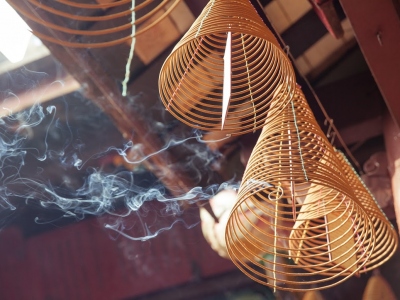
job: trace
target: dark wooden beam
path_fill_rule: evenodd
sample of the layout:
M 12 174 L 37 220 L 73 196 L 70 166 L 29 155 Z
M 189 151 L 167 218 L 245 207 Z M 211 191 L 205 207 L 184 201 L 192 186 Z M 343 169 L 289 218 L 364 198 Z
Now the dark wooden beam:
M 282 33 L 281 35 L 286 44 L 289 44 L 291 53 L 296 59 L 298 57 L 315 43 L 326 34 L 328 33 L 328 31 L 314 11 L 310 10 L 295 23 Z M 341 21 L 345 18 L 341 15 L 339 15 L 339 20 Z
M 330 117 L 334 119 L 334 123 L 338 129 L 347 128 L 378 117 L 383 115 L 386 111 L 385 104 L 372 76 L 369 72 L 364 72 L 314 88 Z M 321 110 L 315 102 L 310 102 L 311 107 L 318 120 L 323 121 L 324 117 L 321 112 Z
M 130 140 L 135 144 L 141 144 L 140 153 L 141 157 L 149 157 L 142 162 L 145 167 L 162 181 L 163 184 L 175 195 L 179 195 L 188 191 L 196 185 L 186 173 L 183 169 L 183 165 L 176 163 L 179 160 L 168 150 L 160 152 L 164 145 L 163 141 L 153 132 L 149 132 L 146 126 L 146 122 L 140 114 L 136 112 L 130 103 L 128 98 L 122 96 L 119 83 L 106 72 L 101 65 L 91 54 L 87 49 L 77 49 L 60 46 L 49 42 L 43 41 L 53 55 L 64 67 L 81 85 L 84 96 L 94 102 L 105 112 L 109 115 L 126 140 Z M 33 30 L 38 30 L 47 34 L 55 38 L 62 39 L 62 33 L 41 26 L 24 17 L 24 19 Z M 29 9 L 31 13 L 38 14 L 37 10 L 29 5 L 23 0 L 15 0 L 12 5 L 20 5 L 25 9 Z M 37 16 L 43 18 L 59 25 L 63 25 L 61 19 L 52 20 L 50 15 L 45 13 Z
M 341 25 L 340 19 L 334 6 L 334 0 L 309 0 L 315 12 L 318 16 L 330 34 L 336 38 L 340 38 L 344 35 L 344 31 Z
M 378 116 L 375 118 L 366 120 L 351 126 L 341 129 L 340 128 L 340 133 L 344 141 L 347 145 L 358 143 L 362 143 L 368 140 L 382 135 L 383 133 L 383 116 Z
M 357 40 L 375 79 L 392 116 L 398 125 L 400 125 L 400 103 L 399 99 L 400 95 L 399 85 L 400 73 L 400 61 L 399 57 L 400 49 L 400 19 L 393 0 L 370 0 L 361 2 L 356 0 L 340 0 L 343 8 L 353 27 Z
M 0 96 L 0 102 L 1 106 L 0 113 L 0 118 L 7 116 L 11 113 L 16 113 L 23 110 L 28 108 L 38 103 L 43 103 L 65 95 L 75 91 L 79 89 L 80 85 L 71 75 L 67 75 L 63 78 L 57 78 L 53 81 L 45 80 L 47 81 L 41 83 L 33 89 L 16 94 L 12 94 L 4 99 Z

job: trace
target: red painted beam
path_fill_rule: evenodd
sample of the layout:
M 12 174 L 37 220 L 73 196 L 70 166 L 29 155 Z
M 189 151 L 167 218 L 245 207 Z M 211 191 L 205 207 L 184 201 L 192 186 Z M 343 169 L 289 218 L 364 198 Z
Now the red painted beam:
M 314 10 L 328 31 L 329 33 L 337 39 L 341 38 L 344 34 L 343 28 L 342 28 L 340 19 L 337 14 L 336 10 L 333 4 L 333 0 L 309 0 Z
M 398 228 L 400 228 L 400 139 L 398 138 L 400 134 L 400 128 L 394 123 L 392 118 L 387 114 L 384 119 L 384 134 L 386 150 L 388 161 L 388 169 L 391 176 L 392 190 L 393 194 L 394 206 Z
M 370 0 L 361 2 L 358 0 L 340 0 L 343 8 L 353 27 L 357 40 L 383 97 L 393 118 L 398 125 L 400 124 L 400 19 L 395 7 L 393 0 Z

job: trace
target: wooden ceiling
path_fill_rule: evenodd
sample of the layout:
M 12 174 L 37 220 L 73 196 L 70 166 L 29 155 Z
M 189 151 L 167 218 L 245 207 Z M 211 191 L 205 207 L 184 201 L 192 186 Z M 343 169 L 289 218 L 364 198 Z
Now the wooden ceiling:
M 179 130 L 176 125 L 168 129 L 171 135 L 161 138 L 156 129 L 152 129 L 152 123 L 175 124 L 175 120 L 163 111 L 159 104 L 157 82 L 159 70 L 166 56 L 176 42 L 185 32 L 208 1 L 182 1 L 176 10 L 159 24 L 144 34 L 137 37 L 129 84 L 129 96 L 125 98 L 121 96 L 121 83 L 125 75 L 125 67 L 131 43 L 125 43 L 117 46 L 95 49 L 79 49 L 67 48 L 44 41 L 53 56 L 62 66 L 48 56 L 29 63 L 25 67 L 33 71 L 39 70 L 46 73 L 46 77 L 36 82 L 34 90 L 39 92 L 41 87 L 45 92 L 31 96 L 32 89 L 26 90 L 14 87 L 13 92 L 19 96 L 28 98 L 20 108 L 28 107 L 33 99 L 40 102 L 49 101 L 77 89 L 88 99 L 99 106 L 112 120 L 125 139 L 133 139 L 134 144 L 143 144 L 142 152 L 136 155 L 146 156 L 158 151 L 173 135 L 171 129 Z M 360 52 L 350 23 L 344 14 L 338 2 L 333 1 L 339 23 L 343 29 L 344 35 L 338 39 L 330 35 L 308 1 L 275 0 L 262 2 L 263 9 L 274 31 L 281 36 L 294 59 L 294 63 L 298 71 L 298 81 L 302 84 L 301 74 L 311 81 L 329 115 L 343 132 L 346 140 L 349 144 L 359 143 L 380 135 L 381 131 L 374 126 L 386 108 L 367 66 Z M 171 165 L 171 161 L 178 161 L 171 154 L 165 152 L 144 162 L 147 168 L 163 179 L 168 186 L 168 182 L 180 182 L 181 188 L 196 185 L 173 175 L 164 176 L 163 166 Z M 324 118 L 311 93 L 308 93 L 309 102 L 322 126 Z M 62 87 L 55 89 L 58 93 L 52 94 L 48 83 L 58 80 L 63 83 Z M 53 16 L 39 11 L 39 15 L 61 25 L 66 20 L 60 19 L 51 20 Z M 360 124 L 376 129 L 354 134 Z M 28 19 L 27 21 L 33 30 L 47 31 Z M 90 24 L 91 29 L 99 29 L 110 24 L 98 23 Z M 6 77 L 21 71 L 17 68 L 1 75 Z M 11 1 L 26 8 L 23 0 Z M 113 13 L 115 9 L 111 8 L 102 13 L 106 15 Z M 146 132 L 155 132 L 146 134 L 146 139 L 142 139 L 141 135 Z M 60 73 L 60 69 L 68 71 L 64 74 Z M 53 31 L 49 35 L 60 34 Z

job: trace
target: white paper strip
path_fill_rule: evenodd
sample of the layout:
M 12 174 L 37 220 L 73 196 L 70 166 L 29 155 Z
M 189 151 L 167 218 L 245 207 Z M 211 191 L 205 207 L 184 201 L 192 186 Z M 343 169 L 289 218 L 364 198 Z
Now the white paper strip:
M 223 129 L 226 117 L 230 99 L 231 93 L 231 32 L 227 32 L 227 38 L 226 47 L 224 55 L 224 70 L 223 91 L 222 116 L 221 129 L 222 130 Z

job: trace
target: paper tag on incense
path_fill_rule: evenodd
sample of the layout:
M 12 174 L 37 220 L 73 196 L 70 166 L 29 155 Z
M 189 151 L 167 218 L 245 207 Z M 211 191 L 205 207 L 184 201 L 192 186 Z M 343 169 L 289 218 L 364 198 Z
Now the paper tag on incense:
M 231 32 L 227 32 L 227 38 L 226 47 L 224 55 L 224 70 L 223 91 L 222 116 L 221 129 L 222 130 L 223 129 L 226 117 L 230 99 L 231 93 Z

